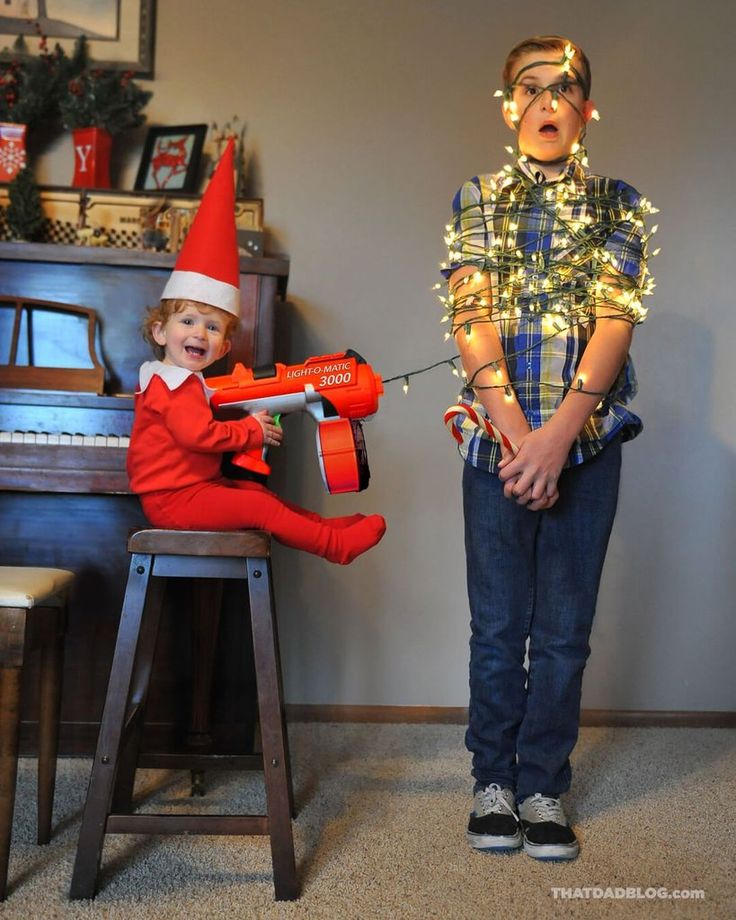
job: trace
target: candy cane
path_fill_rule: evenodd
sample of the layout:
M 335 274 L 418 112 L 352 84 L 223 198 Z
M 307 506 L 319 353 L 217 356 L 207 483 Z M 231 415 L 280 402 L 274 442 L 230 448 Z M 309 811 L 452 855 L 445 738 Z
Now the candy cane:
M 462 436 L 453 423 L 455 418 L 459 415 L 466 415 L 478 427 L 482 429 L 488 436 L 515 454 L 518 452 L 518 447 L 502 432 L 487 419 L 478 415 L 472 407 L 464 405 L 453 405 L 447 409 L 444 415 L 444 422 L 457 442 L 462 443 Z

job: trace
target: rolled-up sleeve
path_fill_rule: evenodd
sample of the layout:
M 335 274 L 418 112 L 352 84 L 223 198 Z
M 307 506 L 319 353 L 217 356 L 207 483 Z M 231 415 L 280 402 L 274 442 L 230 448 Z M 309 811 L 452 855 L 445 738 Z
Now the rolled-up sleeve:
M 610 264 L 616 272 L 631 279 L 638 285 L 642 282 L 644 263 L 643 235 L 644 231 L 643 221 L 638 217 L 641 197 L 635 189 L 621 180 L 617 180 L 613 193 L 620 204 L 619 217 L 612 220 L 613 228 L 606 240 L 603 249 L 609 255 Z M 628 214 L 632 215 L 630 219 L 625 219 Z
M 445 241 L 448 247 L 448 254 L 446 262 L 442 264 L 441 273 L 447 279 L 460 267 L 467 265 L 483 268 L 488 247 L 488 234 L 484 217 L 481 196 L 481 184 L 479 178 L 475 177 L 463 184 L 454 197 L 452 207 L 452 220 L 446 232 Z

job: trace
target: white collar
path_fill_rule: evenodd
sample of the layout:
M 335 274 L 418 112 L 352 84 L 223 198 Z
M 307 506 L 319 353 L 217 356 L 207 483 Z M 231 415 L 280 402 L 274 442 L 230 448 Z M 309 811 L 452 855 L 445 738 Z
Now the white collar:
M 154 376 L 160 377 L 164 382 L 170 391 L 177 389 L 192 375 L 199 379 L 208 400 L 214 391 L 207 386 L 201 372 L 197 372 L 156 360 L 147 362 L 142 365 L 139 372 L 139 389 L 136 393 L 144 393 Z

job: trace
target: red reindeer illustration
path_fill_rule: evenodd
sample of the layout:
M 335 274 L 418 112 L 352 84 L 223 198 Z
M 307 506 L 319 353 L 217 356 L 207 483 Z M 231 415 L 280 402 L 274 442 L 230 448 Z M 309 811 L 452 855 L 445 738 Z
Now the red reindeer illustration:
M 186 148 L 188 137 L 184 136 L 179 138 L 159 139 L 156 143 L 150 169 L 157 189 L 166 188 L 173 178 L 186 172 L 188 164 L 188 152 Z

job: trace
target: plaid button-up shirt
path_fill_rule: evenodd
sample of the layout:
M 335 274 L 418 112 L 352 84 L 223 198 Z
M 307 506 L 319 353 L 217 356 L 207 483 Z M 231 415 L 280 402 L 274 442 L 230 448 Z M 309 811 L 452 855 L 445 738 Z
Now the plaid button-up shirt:
M 450 257 L 442 272 L 446 279 L 458 268 L 469 264 L 490 275 L 492 292 L 492 317 L 501 340 L 511 383 L 531 429 L 541 427 L 555 412 L 572 383 L 582 355 L 595 327 L 594 279 L 613 275 L 632 291 L 641 292 L 645 258 L 639 194 L 625 182 L 588 174 L 574 157 L 559 176 L 550 181 L 522 160 L 510 171 L 476 176 L 461 187 L 454 199 Z M 629 357 L 618 377 L 573 444 L 565 466 L 576 466 L 597 454 L 619 433 L 625 441 L 639 435 L 643 423 L 626 407 L 638 390 L 633 365 Z M 496 472 L 501 448 L 466 417 L 458 414 L 454 424 L 462 437 L 459 452 L 472 465 Z M 480 415 L 489 417 L 469 386 L 461 394 L 460 404 L 471 406 Z M 641 322 L 645 311 L 637 311 L 638 300 L 633 310 L 621 309 L 620 314 L 633 323 Z M 600 270 L 591 269 L 591 253 L 602 255 Z M 461 309 L 454 316 L 455 329 L 464 323 Z

